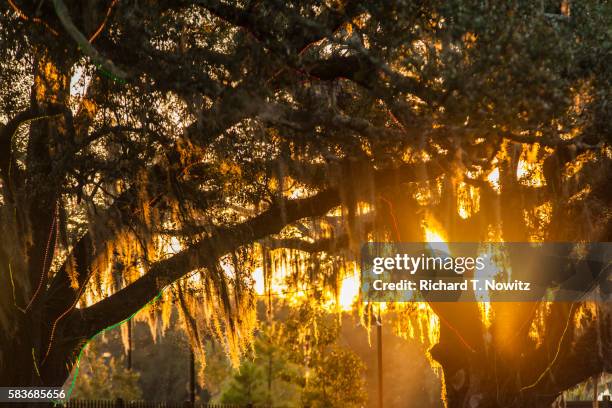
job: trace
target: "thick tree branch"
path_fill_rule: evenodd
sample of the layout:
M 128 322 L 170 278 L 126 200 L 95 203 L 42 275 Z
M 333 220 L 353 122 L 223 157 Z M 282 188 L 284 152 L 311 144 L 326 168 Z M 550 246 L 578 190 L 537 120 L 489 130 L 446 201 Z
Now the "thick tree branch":
M 600 149 L 603 145 L 603 141 L 596 144 L 590 144 L 585 141 L 583 136 L 579 136 L 569 139 L 563 139 L 551 135 L 537 136 L 530 134 L 517 134 L 506 131 L 504 132 L 499 132 L 499 135 L 515 142 L 529 144 L 539 144 L 543 146 L 552 147 L 554 148 L 575 145 L 578 149 L 583 150 Z
M 7 123 L 3 125 L 0 124 L 0 177 L 9 185 L 18 180 L 19 169 L 15 164 L 12 154 L 12 141 L 13 137 L 20 126 L 25 123 L 33 120 L 45 118 L 63 113 L 64 110 L 61 107 L 53 105 L 44 109 L 37 107 L 31 107 L 17 115 Z
M 219 257 L 240 247 L 279 232 L 286 226 L 302 218 L 320 216 L 341 203 L 340 191 L 336 188 L 329 188 L 309 198 L 286 200 L 273 206 L 259 215 L 240 224 L 218 229 L 206 238 L 174 255 L 153 265 L 148 273 L 130 285 L 111 296 L 81 311 L 74 331 L 83 336 L 91 335 L 110 324 L 124 319 L 144 305 L 165 287 L 194 270 L 214 264 Z M 421 180 L 425 172 L 423 165 L 405 165 L 400 168 L 376 171 L 372 175 L 374 184 L 377 189 L 383 189 L 399 181 L 407 182 Z M 441 172 L 435 168 L 426 171 L 431 177 L 435 177 Z
M 347 247 L 349 242 L 349 238 L 347 234 L 346 234 L 333 238 L 327 238 L 321 239 L 311 242 L 304 239 L 297 238 L 269 239 L 265 240 L 266 246 L 270 249 L 292 249 L 312 253 L 325 252 L 334 253 L 334 252 Z
M 92 59 L 94 63 L 114 76 L 122 80 L 126 80 L 128 78 L 128 74 L 119 68 L 110 60 L 105 58 L 94 48 L 83 34 L 77 28 L 70 17 L 68 9 L 62 0 L 54 0 L 53 3 L 58 17 L 68 33 L 76 42 L 81 50 Z
M 127 311 L 136 311 L 161 290 L 194 269 L 205 267 L 215 262 L 218 257 L 239 247 L 280 231 L 284 226 L 301 218 L 321 215 L 340 203 L 340 197 L 337 189 L 329 189 L 310 198 L 286 201 L 284 211 L 280 205 L 275 206 L 256 217 L 239 225 L 220 229 L 208 237 L 203 239 L 196 244 L 172 256 L 153 265 L 147 274 L 114 295 L 99 302 L 82 311 L 83 319 L 81 328 L 86 336 L 93 334 L 111 322 L 119 321 L 131 314 Z
M 522 378 L 531 382 L 524 386 L 524 391 L 530 391 L 535 394 L 548 395 L 558 395 L 564 390 L 571 388 L 597 374 L 608 372 L 612 369 L 612 316 L 609 304 L 599 304 L 596 317 L 585 327 L 578 329 L 574 327 L 574 313 L 569 316 L 571 323 L 567 334 L 563 337 L 556 336 L 543 338 L 547 341 L 546 347 L 540 347 L 534 354 L 529 356 L 529 364 L 523 366 Z M 551 325 L 563 329 L 564 324 L 557 321 Z M 579 304 L 574 304 L 574 310 L 578 310 Z M 565 351 L 556 354 L 557 349 Z

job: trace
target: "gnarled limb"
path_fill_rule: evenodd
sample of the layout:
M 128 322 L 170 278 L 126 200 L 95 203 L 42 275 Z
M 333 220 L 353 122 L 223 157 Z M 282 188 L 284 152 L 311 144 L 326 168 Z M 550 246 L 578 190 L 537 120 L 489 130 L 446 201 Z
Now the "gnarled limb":
M 62 0 L 54 0 L 53 2 L 57 15 L 66 31 L 77 43 L 81 50 L 92 59 L 94 63 L 118 78 L 125 81 L 128 77 L 128 74 L 124 71 L 116 66 L 111 60 L 104 57 L 94 48 L 83 34 L 77 28 L 70 17 L 68 9 Z

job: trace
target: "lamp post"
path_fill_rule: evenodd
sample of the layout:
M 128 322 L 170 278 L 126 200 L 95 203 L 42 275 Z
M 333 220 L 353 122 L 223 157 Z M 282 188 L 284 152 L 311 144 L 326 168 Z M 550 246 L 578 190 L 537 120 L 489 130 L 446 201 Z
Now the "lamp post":
M 379 307 L 376 323 L 377 327 L 377 354 L 378 376 L 378 407 L 383 408 L 383 369 L 382 336 L 382 321 Z

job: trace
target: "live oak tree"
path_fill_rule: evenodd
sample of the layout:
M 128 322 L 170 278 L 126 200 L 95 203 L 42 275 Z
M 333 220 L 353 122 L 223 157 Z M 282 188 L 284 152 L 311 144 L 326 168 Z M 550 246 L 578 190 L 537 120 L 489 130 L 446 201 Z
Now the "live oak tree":
M 338 270 L 333 257 L 345 250 L 354 253 L 365 239 L 423 241 L 425 224 L 442 226 L 449 241 L 501 240 L 610 241 L 610 88 L 612 5 L 599 1 L 564 2 L 408 1 L 138 1 L 11 0 L 2 5 L 0 21 L 0 288 L 0 385 L 58 385 L 64 382 L 84 341 L 101 330 L 131 316 L 170 284 L 195 342 L 210 331 L 234 351 L 250 341 L 255 320 L 251 272 L 259 265 L 269 275 L 273 253 L 312 253 L 311 261 L 288 262 L 297 280 L 333 286 Z M 484 323 L 476 304 L 430 305 L 441 318 L 440 337 L 430 354 L 443 366 L 448 406 L 538 406 L 550 403 L 561 391 L 597 373 L 610 370 L 612 329 L 609 304 L 544 304 L 494 304 L 491 325 Z

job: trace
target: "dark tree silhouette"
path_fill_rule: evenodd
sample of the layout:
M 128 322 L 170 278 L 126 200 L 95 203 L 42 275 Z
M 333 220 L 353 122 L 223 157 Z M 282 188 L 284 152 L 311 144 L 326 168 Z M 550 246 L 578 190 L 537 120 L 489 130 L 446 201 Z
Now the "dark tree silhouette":
M 249 273 L 229 276 L 218 266 L 219 258 L 262 242 L 269 248 L 286 247 L 333 254 L 345 247 L 354 249 L 368 236 L 405 241 L 423 240 L 423 223 L 436 219 L 452 241 L 507 240 L 610 241 L 610 176 L 612 9 L 607 1 L 566 2 L 410 1 L 137 1 L 12 0 L 0 5 L 0 229 L 3 237 L 0 247 L 0 385 L 58 385 L 64 382 L 84 341 L 105 327 L 129 317 L 167 286 L 198 270 L 210 306 L 219 309 L 229 337 L 241 328 L 240 299 L 248 299 Z M 557 304 L 535 308 L 533 304 L 496 304 L 493 324 L 486 328 L 475 304 L 432 305 L 442 321 L 440 342 L 430 352 L 444 369 L 448 406 L 527 407 L 549 404 L 563 390 L 611 367 L 612 329 L 609 305 Z M 161 241 L 174 236 L 181 248 L 168 254 Z M 324 221 L 335 233 L 323 234 L 315 226 Z M 288 225 L 302 232 L 298 237 L 284 234 Z M 529 334 L 537 323 L 543 326 L 537 339 Z M 311 272 L 313 284 L 326 280 Z M 376 211 L 361 211 L 363 202 Z

